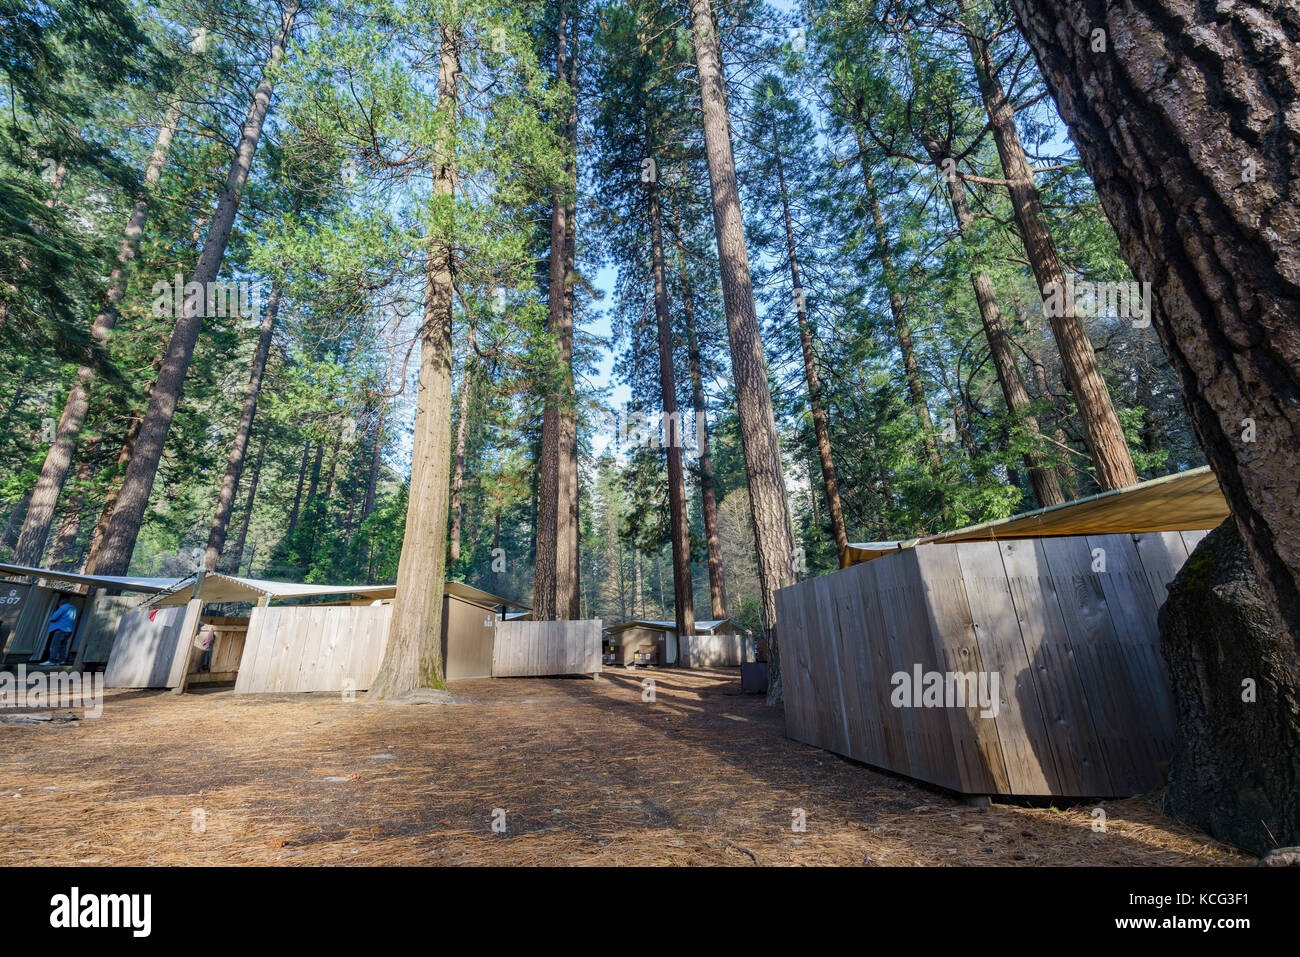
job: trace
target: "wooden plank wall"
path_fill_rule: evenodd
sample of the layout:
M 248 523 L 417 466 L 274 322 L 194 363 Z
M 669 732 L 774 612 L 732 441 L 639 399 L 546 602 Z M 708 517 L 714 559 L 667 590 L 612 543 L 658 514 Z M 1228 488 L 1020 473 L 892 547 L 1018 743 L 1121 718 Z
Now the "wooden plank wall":
M 598 620 L 579 620 L 575 621 L 497 621 L 493 653 L 492 677 L 525 676 L 545 676 L 575 674 L 596 674 L 602 670 L 601 642 L 602 621 Z
M 168 686 L 169 676 L 186 610 L 183 605 L 156 609 L 141 608 L 124 614 L 120 620 L 105 671 L 105 686 L 111 688 L 162 688 Z
M 352 679 L 354 690 L 367 690 L 378 669 L 392 614 L 392 604 L 358 606 L 289 606 L 255 607 L 251 614 L 234 690 L 239 693 L 342 691 L 345 680 Z
M 924 545 L 782 589 L 777 593 L 787 733 L 792 738 L 957 791 L 974 794 L 1117 796 L 1139 793 L 1162 785 L 1161 765 L 1172 754 L 1174 721 L 1167 671 L 1160 649 L 1155 615 L 1169 583 L 1205 533 L 1158 533 Z M 998 673 L 1000 691 L 997 717 L 982 717 L 976 700 L 963 707 L 893 707 L 893 674 L 921 672 Z
M 679 653 L 688 668 L 696 668 L 737 667 L 744 663 L 744 637 L 736 634 L 716 633 L 712 634 L 694 635 L 679 640 Z

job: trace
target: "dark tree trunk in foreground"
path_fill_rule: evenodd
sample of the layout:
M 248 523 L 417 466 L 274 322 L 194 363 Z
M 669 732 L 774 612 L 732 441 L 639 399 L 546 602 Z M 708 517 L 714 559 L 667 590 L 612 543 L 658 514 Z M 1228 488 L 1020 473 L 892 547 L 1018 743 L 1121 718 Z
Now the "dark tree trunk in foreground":
M 792 290 L 800 337 L 801 349 L 818 452 L 828 506 L 832 531 L 841 565 L 846 564 L 848 540 L 832 453 L 826 412 L 821 399 L 820 381 L 816 367 L 811 330 L 807 318 L 806 300 L 795 241 L 782 155 L 780 134 L 773 119 L 773 139 L 787 248 L 787 258 L 792 280 Z
M 181 103 L 178 97 L 170 105 L 160 127 L 143 179 L 143 189 L 133 206 L 122 236 L 114 268 L 110 274 L 100 309 L 92 323 L 89 349 L 77 372 L 56 428 L 55 436 L 44 461 L 12 560 L 16 564 L 37 566 L 45 547 L 54 511 L 65 484 L 77 441 L 89 407 L 89 395 L 95 376 L 96 352 L 104 353 L 118 316 L 117 306 L 126 292 L 128 268 L 139 248 L 153 192 L 159 182 L 181 114 Z
M 425 271 L 424 316 L 409 499 L 391 623 L 380 667 L 369 692 L 375 698 L 396 697 L 419 688 L 440 688 L 445 682 L 441 647 L 441 621 L 445 573 L 451 441 L 452 325 L 454 295 L 453 250 L 450 236 L 429 235 Z M 454 195 L 456 172 L 454 161 L 454 127 L 458 116 L 459 40 L 455 25 L 442 25 L 438 89 L 438 138 L 433 176 L 434 198 L 448 200 Z
M 1169 665 L 1177 712 L 1177 744 L 1164 801 L 1168 813 L 1259 855 L 1279 846 L 1300 845 L 1300 660 L 1279 637 L 1285 630 L 1270 602 L 1265 598 L 1232 518 L 1202 541 L 1170 587 L 1170 594 L 1159 614 L 1162 652 Z
M 967 36 L 980 88 L 1007 183 L 1007 190 L 1026 252 L 1045 300 L 1052 290 L 1065 290 L 1066 271 L 1047 225 L 1040 197 L 1015 121 L 1015 110 L 1003 88 L 989 42 L 973 30 Z M 1075 402 L 1098 484 L 1103 491 L 1131 486 L 1139 480 L 1107 386 L 1099 368 L 1092 345 L 1072 303 L 1064 299 L 1064 309 L 1052 310 L 1049 321 L 1062 361 L 1063 376 Z M 959 0 L 964 11 L 970 0 Z
M 686 272 L 685 255 L 684 250 L 681 261 L 681 271 L 683 282 L 683 308 L 687 337 L 688 361 L 698 445 L 698 468 L 704 527 L 708 553 L 711 612 L 713 620 L 724 620 L 728 618 L 725 578 L 719 529 L 715 482 L 708 425 L 707 409 L 691 289 Z
M 683 658 L 681 640 L 694 636 L 693 583 L 690 556 L 690 527 L 687 513 L 681 418 L 677 404 L 673 341 L 666 280 L 661 207 L 657 180 L 647 185 L 650 224 L 654 295 L 669 495 L 671 546 L 673 562 L 674 618 L 679 640 L 678 662 L 684 666 L 690 663 Z
M 224 547 L 229 523 L 239 485 L 248 443 L 256 410 L 279 307 L 281 290 L 277 283 L 271 290 L 263 317 L 258 341 L 252 360 L 249 380 L 245 389 L 240 418 L 236 426 L 204 558 L 204 568 L 216 571 Z
M 1016 13 L 1137 279 L 1153 283 L 1153 324 L 1182 385 L 1185 404 L 1226 498 L 1273 621 L 1246 633 L 1237 620 L 1267 621 L 1246 597 L 1212 589 L 1211 582 L 1225 572 L 1220 561 L 1207 562 L 1203 581 L 1184 570 L 1184 588 L 1200 593 L 1199 605 L 1227 604 L 1193 692 L 1176 683 L 1185 775 L 1174 782 L 1184 814 L 1220 805 L 1208 820 L 1228 835 L 1249 817 L 1259 818 L 1278 787 L 1290 795 L 1274 807 L 1292 830 L 1273 837 L 1282 844 L 1300 841 L 1296 831 L 1297 661 L 1300 650 L 1300 265 L 1300 61 L 1296 56 L 1300 11 L 1287 2 L 1192 3 L 1188 0 L 1133 0 L 1121 6 L 1075 0 L 1014 0 Z M 1247 715 L 1229 695 L 1240 696 L 1245 678 L 1256 678 L 1258 700 Z M 1190 618 L 1198 631 L 1207 614 L 1189 594 Z M 1093 53 L 1094 29 L 1107 36 L 1109 53 Z M 1230 790 L 1226 799 L 1214 796 L 1217 785 L 1248 789 L 1258 780 L 1253 794 Z M 1257 847 L 1255 830 L 1239 839 Z M 1205 723 L 1195 719 L 1208 700 Z
M 365 519 L 373 512 L 376 501 L 378 476 L 382 460 L 383 438 L 383 433 L 387 410 L 387 402 L 382 402 L 377 417 L 374 433 L 371 457 L 367 478 L 366 490 L 361 511 L 360 521 L 364 523 Z
M 774 703 L 782 699 L 775 594 L 778 589 L 795 581 L 792 529 L 763 349 L 759 333 L 732 148 L 726 89 L 710 0 L 691 0 L 690 7 L 696 62 L 700 83 L 704 134 L 737 407 L 751 506 L 769 671 L 768 701 Z
M 959 175 L 946 176 L 951 205 L 953 209 L 962 243 L 966 245 L 971 267 L 970 277 L 996 373 L 1009 411 L 1025 429 L 1036 447 L 1042 446 L 1043 438 L 1037 418 L 1028 411 L 1032 403 L 1016 360 L 1015 350 L 1003 322 L 1000 306 L 992 280 L 978 263 L 968 235 L 974 216 L 966 197 L 965 186 Z M 1066 499 L 1057 472 L 1041 450 L 1024 454 L 1027 473 L 1039 508 L 1065 503 Z M 953 159 L 946 149 L 934 138 L 924 138 L 925 146 L 937 168 L 944 169 L 946 161 Z
M 300 514 L 310 452 L 313 443 L 309 440 L 304 446 L 300 462 L 294 498 L 288 523 L 283 538 L 286 543 L 291 541 L 296 530 Z
M 95 565 L 87 570 L 98 574 L 119 575 L 127 572 L 175 410 L 202 325 L 205 303 L 201 297 L 187 297 L 166 352 L 122 487 Z M 217 280 L 269 108 L 274 80 L 300 8 L 299 0 L 290 0 L 283 12 L 279 31 L 246 115 L 233 160 L 192 279 L 205 291 Z
M 1182 384 L 1184 400 L 1264 588 L 1277 604 L 1295 650 L 1300 648 L 1300 384 L 1300 135 L 1293 119 L 1300 108 L 1300 62 L 1296 55 L 1300 18 L 1293 2 L 1241 2 L 1212 5 L 1134 0 L 1120 8 L 1077 0 L 1016 1 L 1015 10 L 1136 277 L 1154 284 L 1153 323 Z M 1091 52 L 1091 29 L 1106 30 L 1110 53 Z

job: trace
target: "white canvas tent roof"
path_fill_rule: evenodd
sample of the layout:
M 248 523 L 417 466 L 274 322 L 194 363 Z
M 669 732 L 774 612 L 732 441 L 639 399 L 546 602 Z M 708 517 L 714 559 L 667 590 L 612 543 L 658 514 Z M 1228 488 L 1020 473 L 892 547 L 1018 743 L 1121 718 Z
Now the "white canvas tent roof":
M 19 576 L 45 580 L 50 583 L 62 583 L 145 593 L 158 593 L 174 587 L 180 580 L 173 578 L 158 578 L 127 576 L 111 576 L 89 575 L 66 571 L 59 571 L 4 563 L 0 563 L 0 574 L 11 576 Z
M 446 593 L 482 605 L 503 605 L 526 610 L 530 610 L 531 606 L 495 595 L 461 582 L 446 581 L 444 587 Z
M 1075 501 L 928 537 L 869 543 L 849 543 L 845 565 L 853 565 L 920 544 L 964 542 L 1045 537 L 1175 531 L 1197 531 L 1215 528 L 1229 516 L 1228 507 L 1212 471 L 1207 466 L 1151 480 L 1123 489 L 1101 493 Z
M 239 577 L 216 572 L 206 572 L 203 577 L 198 596 L 206 603 L 237 602 L 256 602 L 265 599 L 273 601 L 291 598 L 354 595 L 377 599 L 394 597 L 395 585 L 345 585 L 339 586 L 303 583 L 292 583 Z M 197 574 L 178 581 L 163 593 L 147 602 L 151 606 L 185 605 L 194 596 Z

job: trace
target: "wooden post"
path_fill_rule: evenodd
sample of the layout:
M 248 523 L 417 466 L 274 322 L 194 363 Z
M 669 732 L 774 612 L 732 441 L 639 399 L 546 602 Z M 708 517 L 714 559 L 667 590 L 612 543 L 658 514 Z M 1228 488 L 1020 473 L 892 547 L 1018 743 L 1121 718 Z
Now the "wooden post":
M 167 683 L 172 689 L 172 694 L 183 694 L 188 683 L 188 675 L 193 653 L 193 639 L 199 627 L 203 602 L 200 595 L 206 571 L 201 569 L 197 572 L 191 598 L 188 602 L 178 637 L 178 641 Z

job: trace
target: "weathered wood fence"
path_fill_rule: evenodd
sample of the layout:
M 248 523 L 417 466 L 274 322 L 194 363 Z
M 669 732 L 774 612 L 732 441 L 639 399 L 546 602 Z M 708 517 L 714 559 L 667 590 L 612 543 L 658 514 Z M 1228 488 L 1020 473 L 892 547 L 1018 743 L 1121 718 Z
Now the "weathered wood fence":
M 744 635 L 725 633 L 707 634 L 686 636 L 678 639 L 680 659 L 685 666 L 693 668 L 738 667 L 746 661 L 745 645 L 747 640 Z
M 181 606 L 154 609 L 142 608 L 123 614 L 119 621 L 114 641 L 105 671 L 105 686 L 111 688 L 160 688 L 168 686 L 170 673 L 186 615 L 186 608 Z
M 1167 586 L 1204 533 L 1158 533 L 924 545 L 782 589 L 777 595 L 787 734 L 794 739 L 966 794 L 1130 796 L 1162 785 L 1161 765 L 1172 755 L 1174 719 L 1166 666 L 1160 654 L 1156 616 Z M 904 681 L 931 673 L 997 676 L 999 693 L 994 715 L 982 718 L 979 701 L 928 707 L 924 700 L 895 698 Z
M 525 676 L 543 676 L 599 673 L 602 669 L 601 620 L 576 620 L 572 621 L 497 621 L 493 652 L 492 677 Z
M 366 690 L 378 671 L 392 613 L 392 604 L 342 606 L 274 606 L 253 608 L 235 688 L 237 693 Z

